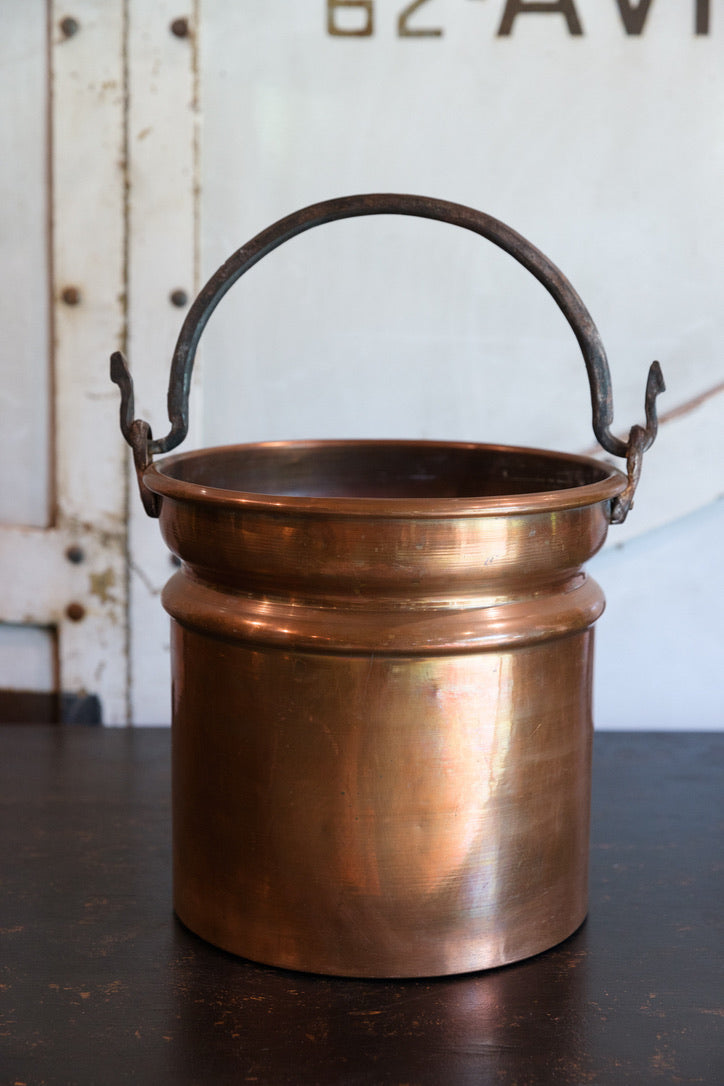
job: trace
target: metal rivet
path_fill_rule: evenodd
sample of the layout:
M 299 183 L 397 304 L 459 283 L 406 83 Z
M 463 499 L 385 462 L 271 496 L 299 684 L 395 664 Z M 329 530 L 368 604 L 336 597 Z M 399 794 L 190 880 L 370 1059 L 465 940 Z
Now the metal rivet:
M 175 289 L 170 293 L 169 297 L 172 304 L 177 307 L 185 307 L 188 303 L 188 294 L 182 289 Z
M 73 544 L 68 547 L 65 553 L 67 560 L 73 564 L 81 564 L 85 558 L 85 553 L 81 546 L 77 544 Z
M 76 34 L 80 28 L 79 22 L 74 17 L 67 16 L 62 19 L 59 24 L 61 31 L 66 38 L 70 38 Z
M 71 602 L 66 608 L 66 614 L 67 618 L 74 622 L 79 622 L 85 617 L 86 611 L 82 604 L 75 602 Z
M 69 306 L 74 306 L 79 304 L 81 299 L 81 294 L 79 289 L 74 286 L 69 286 L 64 288 L 61 294 L 62 301 Z
M 174 19 L 170 26 L 171 33 L 180 38 L 186 38 L 189 34 L 189 23 L 186 17 Z

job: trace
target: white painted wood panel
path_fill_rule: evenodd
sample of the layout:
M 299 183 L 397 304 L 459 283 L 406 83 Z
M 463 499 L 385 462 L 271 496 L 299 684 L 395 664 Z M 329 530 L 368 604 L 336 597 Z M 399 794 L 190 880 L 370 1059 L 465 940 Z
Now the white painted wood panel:
M 48 221 L 47 178 L 48 167 L 46 13 L 44 0 L 29 0 L 15 18 L 3 18 L 3 32 L 0 36 L 0 84 L 3 106 L 0 112 L 0 145 L 3 149 L 3 164 L 0 174 L 0 258 L 2 262 L 2 289 L 0 293 L 0 326 L 2 330 L 2 380 L 0 384 L 0 524 L 23 524 L 41 527 L 50 522 L 50 428 L 47 229 Z
M 167 433 L 166 395 L 171 355 L 187 306 L 174 306 L 170 296 L 182 291 L 191 302 L 197 287 L 196 161 L 197 157 L 197 25 L 192 8 L 163 0 L 150 5 L 143 0 L 131 0 L 129 5 L 128 52 L 129 219 L 128 224 L 129 290 L 128 353 L 134 376 L 137 416 L 151 421 L 155 436 Z M 160 602 L 160 591 L 174 569 L 155 520 L 150 520 L 142 509 L 134 477 L 131 484 L 130 547 L 130 620 L 131 720 L 140 724 L 167 723 L 170 719 L 169 619 Z M 173 20 L 186 16 L 189 32 L 181 37 L 171 31 Z M 195 381 L 194 400 L 200 402 Z
M 52 628 L 34 627 L 26 625 L 0 624 L 0 689 L 12 689 L 45 693 L 53 692 L 56 688 L 55 643 Z
M 615 0 L 580 0 L 574 6 L 585 33 L 572 37 L 561 13 L 519 13 L 508 36 L 498 36 L 507 4 L 430 0 L 409 14 L 408 27 L 442 29 L 440 36 L 399 37 L 397 0 L 332 8 L 339 27 L 366 26 L 365 10 L 374 9 L 374 32 L 364 37 L 329 35 L 321 6 L 202 0 L 202 78 L 205 115 L 203 166 L 203 273 L 207 276 L 236 246 L 280 215 L 323 197 L 358 191 L 414 191 L 465 202 L 489 211 L 525 234 L 564 270 L 590 309 L 608 348 L 614 382 L 617 430 L 642 420 L 645 374 L 652 358 L 661 358 L 669 389 L 660 406 L 668 411 L 724 381 L 721 353 L 724 220 L 719 212 L 724 171 L 724 68 L 720 63 L 724 26 L 713 12 L 703 35 L 703 5 L 659 0 L 637 18 L 626 4 L 629 34 Z M 591 445 L 584 373 L 570 331 L 538 284 L 479 239 L 447 237 L 438 225 L 363 221 L 320 228 L 319 237 L 297 239 L 240 283 L 206 331 L 205 438 L 208 442 L 296 436 L 430 436 L 515 442 L 576 450 Z M 675 477 L 669 479 L 668 519 L 690 511 L 686 456 L 680 455 Z M 697 482 L 697 503 L 709 502 L 719 493 L 718 477 L 706 472 Z M 656 523 L 638 508 L 628 530 L 641 532 Z M 711 401 L 715 427 L 724 424 L 724 396 Z
M 55 418 L 56 521 L 59 544 L 69 539 L 82 548 L 84 559 L 76 567 L 65 559 L 65 548 L 53 560 L 65 563 L 58 584 L 80 583 L 57 619 L 60 688 L 65 691 L 95 694 L 100 698 L 105 724 L 126 722 L 128 710 L 126 542 L 126 494 L 127 458 L 117 439 L 118 403 L 108 377 L 108 351 L 122 346 L 125 334 L 125 177 L 124 10 L 123 1 L 77 0 L 71 13 L 79 29 L 67 38 L 59 26 L 69 14 L 67 7 L 54 0 L 50 5 L 50 34 L 52 153 L 52 258 Z M 78 290 L 79 304 L 67 304 L 68 288 Z M 84 614 L 74 622 L 69 604 L 79 604 Z
M 400 38 L 398 21 L 404 5 L 393 0 L 326 5 L 339 28 L 372 31 L 364 36 L 329 35 L 322 6 L 202 0 L 202 93 L 205 115 L 202 166 L 202 265 L 204 278 L 240 243 L 281 215 L 324 197 L 362 191 L 412 191 L 468 203 L 496 215 L 526 235 L 564 270 L 589 307 L 608 349 L 615 395 L 615 429 L 623 434 L 642 417 L 645 371 L 659 357 L 669 386 L 659 405 L 665 421 L 645 464 L 635 507 L 625 525 L 611 529 L 607 549 L 592 566 L 610 601 L 598 640 L 596 714 L 600 727 L 721 727 L 722 688 L 718 678 L 724 593 L 718 544 L 724 423 L 723 306 L 724 67 L 721 63 L 724 23 L 716 4 L 662 0 L 646 5 L 587 0 L 565 5 L 579 16 L 583 33 L 571 36 L 562 13 L 527 12 L 504 0 L 430 0 L 410 11 L 408 26 L 442 33 Z M 420 436 L 508 442 L 587 451 L 592 447 L 585 376 L 569 330 L 538 284 L 476 238 L 449 237 L 435 224 L 367 220 L 321 228 L 274 254 L 237 286 L 206 329 L 204 442 L 307 436 Z M 498 35 L 505 14 L 517 10 L 509 36 Z
M 13 606 L 9 598 L 19 580 L 30 585 L 38 575 L 38 565 L 31 566 L 24 548 L 11 546 L 20 525 L 34 536 L 51 520 L 51 396 L 50 392 L 48 242 L 47 20 L 45 0 L 30 0 L 22 7 L 22 16 L 4 20 L 0 44 L 0 82 L 4 107 L 0 113 L 0 145 L 3 149 L 3 166 L 0 172 L 0 256 L 3 288 L 0 292 L 0 325 L 2 332 L 0 399 L 0 546 L 2 581 L 0 596 L 0 618 L 8 619 Z M 50 691 L 56 683 L 55 642 L 51 628 L 23 626 L 19 623 L 0 624 L 0 687 Z
M 589 569 L 606 593 L 607 607 L 596 628 L 595 701 L 594 718 L 598 727 L 609 729 L 692 730 L 721 730 L 724 726 L 724 683 L 722 676 L 724 653 L 724 578 L 721 560 L 721 542 L 724 531 L 724 501 L 719 500 L 692 514 L 636 538 L 622 546 L 609 548 L 591 561 Z

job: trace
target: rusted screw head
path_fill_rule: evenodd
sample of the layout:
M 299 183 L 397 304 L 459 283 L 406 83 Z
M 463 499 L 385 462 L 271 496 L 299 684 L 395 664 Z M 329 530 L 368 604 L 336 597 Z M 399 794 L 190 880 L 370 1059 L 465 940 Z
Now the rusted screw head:
M 189 23 L 187 17 L 181 17 L 172 21 L 170 25 L 171 33 L 180 38 L 186 38 L 189 34 Z
M 74 622 L 79 622 L 85 617 L 86 611 L 82 604 L 78 602 L 71 602 L 66 608 L 66 615 L 68 619 Z
M 81 564 L 85 558 L 85 553 L 82 547 L 77 544 L 72 544 L 67 548 L 65 553 L 67 560 L 73 564 Z
M 62 289 L 61 296 L 62 300 L 66 305 L 75 306 L 79 304 L 81 300 L 81 294 L 79 288 L 73 286 L 69 286 Z
M 75 35 L 80 28 L 80 24 L 74 17 L 66 16 L 60 21 L 59 25 L 64 37 L 69 38 Z
M 188 303 L 188 294 L 182 289 L 174 289 L 169 296 L 170 300 L 173 305 L 180 308 L 185 307 Z

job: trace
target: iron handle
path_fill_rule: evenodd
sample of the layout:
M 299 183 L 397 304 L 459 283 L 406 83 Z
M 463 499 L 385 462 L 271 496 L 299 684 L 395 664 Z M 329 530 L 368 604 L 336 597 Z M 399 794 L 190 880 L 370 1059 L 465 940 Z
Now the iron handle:
M 561 271 L 525 238 L 500 221 L 484 213 L 459 204 L 419 196 L 396 194 L 371 194 L 332 199 L 299 210 L 268 227 L 235 252 L 213 275 L 191 305 L 179 334 L 172 361 L 168 395 L 168 412 L 171 428 L 166 437 L 154 440 L 148 423 L 134 418 L 133 384 L 124 355 L 116 351 L 111 357 L 111 378 L 121 389 L 121 430 L 132 448 L 145 508 L 150 515 L 159 515 L 154 496 L 144 488 L 141 476 L 155 453 L 166 453 L 182 442 L 188 432 L 188 404 L 192 370 L 199 339 L 211 314 L 233 284 L 265 256 L 290 239 L 318 225 L 346 218 L 382 214 L 398 214 L 437 220 L 472 231 L 497 245 L 533 274 L 552 296 L 573 330 L 582 352 L 590 385 L 593 431 L 604 450 L 627 460 L 629 482 L 625 491 L 612 503 L 611 522 L 622 522 L 631 506 L 644 452 L 651 446 L 657 433 L 656 397 L 665 387 L 659 362 L 652 363 L 648 375 L 645 404 L 646 425 L 632 427 L 626 442 L 612 434 L 613 404 L 610 374 L 605 350 L 596 327 L 585 305 Z

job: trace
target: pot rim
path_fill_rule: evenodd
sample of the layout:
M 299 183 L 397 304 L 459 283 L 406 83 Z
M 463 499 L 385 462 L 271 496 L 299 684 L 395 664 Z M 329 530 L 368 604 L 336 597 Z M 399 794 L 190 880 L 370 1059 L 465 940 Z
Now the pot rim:
M 423 439 L 294 439 L 207 447 L 170 456 L 149 465 L 143 473 L 143 483 L 151 492 L 173 501 L 214 506 L 221 509 L 277 513 L 283 511 L 295 514 L 353 516 L 442 518 L 543 513 L 591 506 L 612 499 L 623 492 L 627 484 L 626 476 L 613 464 L 584 455 L 523 446 Z M 400 447 L 448 450 L 462 449 L 501 453 L 521 454 L 565 464 L 576 464 L 601 473 L 601 477 L 591 483 L 534 492 L 482 497 L 352 497 L 279 494 L 237 490 L 211 486 L 178 478 L 169 473 L 169 469 L 211 453 L 242 453 L 246 450 L 275 449 L 328 449 L 342 446 L 346 448 Z

